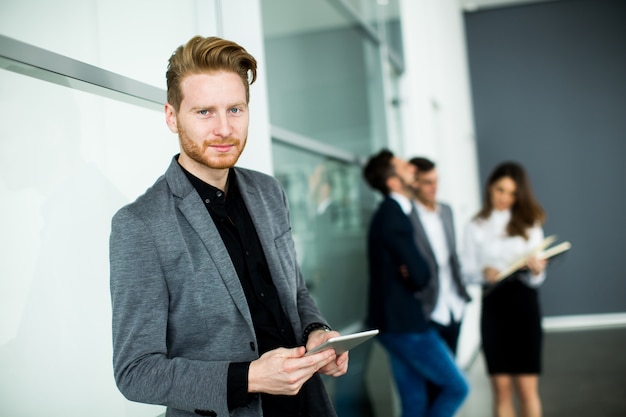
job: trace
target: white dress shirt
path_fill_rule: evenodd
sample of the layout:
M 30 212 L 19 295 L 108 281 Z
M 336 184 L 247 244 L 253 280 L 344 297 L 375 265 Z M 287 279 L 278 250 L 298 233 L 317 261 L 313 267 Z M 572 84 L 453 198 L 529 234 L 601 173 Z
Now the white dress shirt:
M 528 241 L 520 236 L 511 237 L 505 231 L 512 215 L 509 210 L 498 211 L 494 209 L 488 219 L 474 219 L 468 225 L 465 232 L 461 263 L 465 281 L 471 283 L 481 283 L 485 281 L 482 270 L 486 267 L 492 267 L 500 271 L 504 270 L 507 266 L 521 257 L 527 255 L 544 240 L 544 230 L 538 225 L 531 227 L 528 231 Z M 529 273 L 522 276 L 522 282 L 531 287 L 537 287 L 542 284 L 545 279 L 545 271 L 537 275 Z
M 439 286 L 437 302 L 430 318 L 434 321 L 444 326 L 449 325 L 451 320 L 451 314 L 456 322 L 460 322 L 464 310 L 465 302 L 455 289 L 452 274 L 452 269 L 450 263 L 450 250 L 449 250 L 444 227 L 440 214 L 440 210 L 438 206 L 434 210 L 430 210 L 419 202 L 414 203 L 422 225 L 434 254 L 438 267 L 438 272 Z
M 392 192 L 388 195 L 392 198 L 399 204 L 403 212 L 408 216 L 409 216 L 412 209 L 412 203 L 410 199 L 403 195 L 398 193 Z

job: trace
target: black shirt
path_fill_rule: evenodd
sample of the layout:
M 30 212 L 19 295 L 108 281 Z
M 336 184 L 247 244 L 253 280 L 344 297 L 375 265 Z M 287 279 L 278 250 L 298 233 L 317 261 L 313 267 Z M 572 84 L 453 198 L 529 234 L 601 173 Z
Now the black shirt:
M 227 181 L 227 193 L 204 182 L 183 169 L 188 178 L 200 196 L 213 220 L 227 249 L 244 291 L 251 314 L 258 344 L 259 355 L 278 347 L 297 347 L 296 339 L 289 321 L 283 310 L 257 233 L 238 186 L 235 171 L 230 169 Z M 248 383 L 247 379 L 249 362 L 243 363 L 230 363 L 228 379 L 228 400 L 229 410 L 246 405 L 255 397 L 247 393 Z M 299 411 L 304 409 L 303 390 L 296 396 L 274 396 L 262 393 L 263 409 L 265 414 L 278 417 L 285 416 L 303 415 Z

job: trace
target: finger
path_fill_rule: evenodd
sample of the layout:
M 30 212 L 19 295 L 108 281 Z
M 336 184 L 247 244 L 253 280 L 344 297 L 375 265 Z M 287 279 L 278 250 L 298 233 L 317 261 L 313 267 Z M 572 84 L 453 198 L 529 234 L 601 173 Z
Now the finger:
M 299 347 L 291 348 L 280 348 L 276 349 L 277 353 L 281 356 L 287 358 L 298 358 L 303 357 L 306 352 L 306 348 L 303 346 L 297 346 Z
M 336 355 L 333 349 L 329 349 L 305 357 L 313 361 L 309 364 L 314 367 L 314 371 L 316 372 L 323 368 L 327 366 L 335 360 Z
M 331 367 L 329 368 L 325 374 L 334 377 L 338 377 L 346 374 L 348 369 L 348 364 L 349 363 L 345 362 L 340 365 L 333 363 Z
M 341 335 L 336 331 L 314 331 L 309 337 L 307 344 L 307 350 L 310 350 L 316 347 L 332 337 L 335 337 Z
M 304 346 L 301 346 L 291 349 L 293 354 L 292 358 L 293 357 L 302 357 L 304 356 L 306 352 L 306 348 Z
M 336 362 L 338 366 L 341 366 L 348 363 L 349 358 L 349 354 L 348 350 L 337 357 L 337 361 Z

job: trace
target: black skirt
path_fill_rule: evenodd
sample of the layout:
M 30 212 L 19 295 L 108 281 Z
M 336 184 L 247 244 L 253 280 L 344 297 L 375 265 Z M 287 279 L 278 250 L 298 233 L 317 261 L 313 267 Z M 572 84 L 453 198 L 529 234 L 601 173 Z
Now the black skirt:
M 495 286 L 485 290 L 482 302 L 481 327 L 482 346 L 487 366 L 488 374 L 540 374 L 542 367 L 541 359 L 543 334 L 541 324 L 541 315 L 537 290 L 526 285 L 518 279 L 518 274 L 506 279 Z

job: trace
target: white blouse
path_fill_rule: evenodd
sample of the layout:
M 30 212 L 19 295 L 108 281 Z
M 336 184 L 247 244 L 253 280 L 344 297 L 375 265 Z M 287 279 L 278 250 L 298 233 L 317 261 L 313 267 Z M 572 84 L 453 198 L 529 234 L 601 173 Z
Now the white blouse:
M 509 237 L 506 232 L 506 228 L 511 216 L 510 210 L 498 211 L 494 209 L 488 219 L 474 219 L 467 226 L 465 232 L 461 258 L 463 276 L 467 283 L 479 284 L 485 282 L 482 270 L 488 266 L 501 271 L 514 261 L 527 254 L 544 240 L 544 230 L 538 225 L 531 227 L 528 231 L 528 241 L 520 236 Z M 538 275 L 534 275 L 529 272 L 522 275 L 522 282 L 531 287 L 537 287 L 542 284 L 545 279 L 545 270 Z

